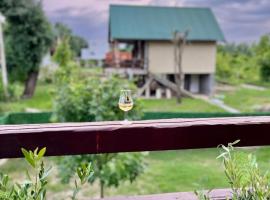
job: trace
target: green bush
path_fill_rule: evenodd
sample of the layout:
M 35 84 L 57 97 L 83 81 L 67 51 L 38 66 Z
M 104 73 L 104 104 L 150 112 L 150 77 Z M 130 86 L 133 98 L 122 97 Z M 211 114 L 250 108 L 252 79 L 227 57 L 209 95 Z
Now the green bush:
M 79 79 L 76 73 L 72 73 L 72 76 L 66 76 L 67 68 L 63 67 L 59 72 L 60 78 L 57 85 L 57 90 L 52 120 L 58 122 L 78 122 L 123 120 L 124 118 L 124 113 L 118 107 L 118 102 L 121 88 L 130 88 L 134 93 L 136 89 L 134 85 L 123 79 L 114 76 L 109 78 L 104 78 L 92 77 L 89 79 Z M 91 155 L 86 155 L 71 157 L 60 158 L 59 163 L 59 171 L 63 182 L 68 182 L 73 175 L 69 169 L 73 169 L 78 167 L 78 163 L 83 161 L 86 162 L 92 161 L 94 169 L 95 175 L 89 182 L 92 183 L 98 181 L 100 188 L 100 195 L 102 199 L 104 196 L 104 191 L 105 187 L 118 186 L 121 182 L 128 181 L 134 181 L 139 174 L 143 172 L 145 164 L 143 161 L 143 153 L 132 153 L 128 154 L 113 154 Z M 128 118 L 133 120 L 142 118 L 142 113 L 140 104 L 138 100 L 134 97 L 134 108 L 129 113 Z
M 247 83 L 263 85 L 268 82 L 270 82 L 270 72 L 269 68 L 270 58 L 270 35 L 265 35 L 260 38 L 259 42 L 251 45 L 245 44 L 232 44 L 218 45 L 217 54 L 217 58 L 216 79 L 219 81 L 230 84 L 236 84 Z
M 8 96 L 5 96 L 4 88 L 2 82 L 0 82 L 0 101 L 11 101 L 18 100 L 20 98 L 21 92 L 21 86 L 19 84 L 15 83 L 9 84 L 7 89 L 8 93 Z
M 48 84 L 53 83 L 54 77 L 56 72 L 56 68 L 58 67 L 55 66 L 44 66 L 40 68 L 39 77 L 39 81 L 42 83 Z
M 120 91 L 123 88 L 131 88 L 134 93 L 136 89 L 134 85 L 123 79 L 116 77 L 113 77 L 101 80 L 100 78 L 93 78 L 85 80 L 75 80 L 68 84 L 63 84 L 57 91 L 55 102 L 54 104 L 53 121 L 64 122 L 85 122 L 89 121 L 120 120 L 124 119 L 124 113 L 118 107 L 118 103 Z M 139 100 L 134 97 L 134 108 L 129 112 L 128 117 L 133 120 L 141 118 L 143 114 L 141 110 L 141 106 Z
M 222 159 L 225 174 L 230 185 L 232 190 L 232 200 L 270 200 L 270 191 L 269 187 L 270 183 L 270 177 L 268 172 L 264 173 L 261 171 L 256 160 L 256 157 L 252 154 L 248 154 L 240 151 L 236 151 L 234 147 L 239 141 L 235 141 L 237 142 L 227 144 L 228 146 L 221 145 L 221 150 L 220 154 L 218 158 Z M 209 195 L 202 192 L 196 192 L 196 194 L 200 200 L 210 200 Z
M 46 152 L 46 148 L 43 148 L 39 151 L 37 147 L 34 151 L 28 151 L 22 148 L 22 153 L 25 159 L 31 168 L 31 170 L 25 172 L 27 177 L 22 183 L 15 183 L 15 184 L 11 182 L 9 176 L 0 172 L 0 200 L 46 200 L 46 194 L 48 182 L 48 177 L 51 171 L 52 167 L 46 169 L 43 160 L 43 158 Z M 91 163 L 80 163 L 75 170 L 78 176 L 77 180 L 76 177 L 74 181 L 75 186 L 74 187 L 72 196 L 70 196 L 71 200 L 77 200 L 77 195 L 80 190 L 82 185 L 90 179 L 93 175 L 93 169 Z M 77 181 L 78 178 L 80 182 Z

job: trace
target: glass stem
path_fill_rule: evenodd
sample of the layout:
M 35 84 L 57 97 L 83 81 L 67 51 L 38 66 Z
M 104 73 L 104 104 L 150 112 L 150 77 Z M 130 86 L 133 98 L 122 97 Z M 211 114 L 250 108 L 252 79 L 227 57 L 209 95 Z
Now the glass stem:
M 128 115 L 128 111 L 125 111 L 124 113 L 124 117 L 125 121 L 128 121 L 128 117 L 127 119 Z

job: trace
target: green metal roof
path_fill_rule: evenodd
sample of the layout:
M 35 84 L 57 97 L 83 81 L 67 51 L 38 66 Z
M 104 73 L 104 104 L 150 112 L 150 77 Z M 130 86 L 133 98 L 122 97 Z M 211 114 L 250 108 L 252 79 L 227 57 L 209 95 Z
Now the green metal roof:
M 210 41 L 225 41 L 224 36 L 210 8 L 168 7 L 140 6 L 116 5 L 111 5 L 110 8 L 109 31 L 109 39 L 111 40 L 115 39 L 122 40 L 171 40 L 173 36 L 173 31 L 185 32 L 188 28 L 189 32 L 187 40 Z

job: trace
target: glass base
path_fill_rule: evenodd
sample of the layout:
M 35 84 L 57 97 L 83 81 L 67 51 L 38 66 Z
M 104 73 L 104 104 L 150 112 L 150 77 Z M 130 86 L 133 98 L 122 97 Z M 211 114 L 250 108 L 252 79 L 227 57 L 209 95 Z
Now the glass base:
M 127 119 L 123 120 L 122 123 L 124 125 L 128 125 L 133 123 Z

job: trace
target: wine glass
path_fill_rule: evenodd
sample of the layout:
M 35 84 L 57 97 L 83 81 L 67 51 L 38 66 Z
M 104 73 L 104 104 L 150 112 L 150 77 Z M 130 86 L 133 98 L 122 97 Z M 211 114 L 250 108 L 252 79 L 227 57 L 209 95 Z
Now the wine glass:
M 118 105 L 121 110 L 124 111 L 125 115 L 124 113 L 124 123 L 129 123 L 128 118 L 127 120 L 127 115 L 128 111 L 130 111 L 133 107 L 133 101 L 131 93 L 131 90 L 125 89 L 120 91 L 120 95 Z

